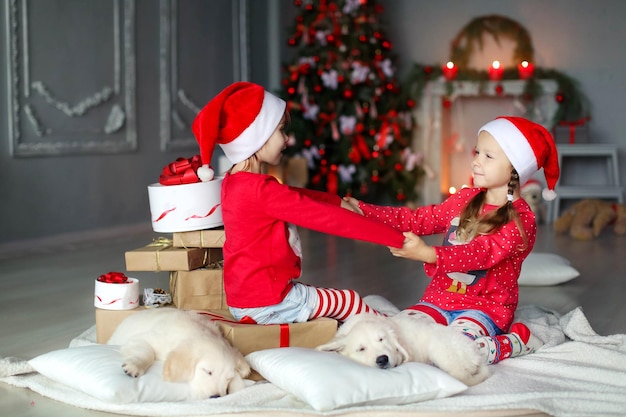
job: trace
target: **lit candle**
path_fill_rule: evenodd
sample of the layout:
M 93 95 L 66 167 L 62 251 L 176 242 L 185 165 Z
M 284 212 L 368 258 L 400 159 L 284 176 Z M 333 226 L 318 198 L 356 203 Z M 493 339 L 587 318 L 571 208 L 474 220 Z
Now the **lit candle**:
M 449 61 L 443 66 L 442 70 L 444 78 L 449 81 L 454 80 L 457 74 L 458 69 L 453 62 Z
M 502 79 L 504 70 L 499 61 L 495 60 L 490 67 L 488 73 L 489 79 L 495 81 L 500 80 Z
M 519 79 L 527 79 L 531 77 L 532 77 L 534 70 L 534 65 L 528 61 L 524 60 L 518 66 Z

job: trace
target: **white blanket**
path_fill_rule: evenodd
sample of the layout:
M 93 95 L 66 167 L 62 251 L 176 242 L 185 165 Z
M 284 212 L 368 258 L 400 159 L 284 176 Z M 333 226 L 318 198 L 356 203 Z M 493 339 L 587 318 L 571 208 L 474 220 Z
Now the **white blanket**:
M 532 306 L 518 309 L 518 318 L 527 323 L 534 333 L 547 343 L 536 353 L 521 358 L 509 359 L 490 367 L 491 375 L 489 379 L 457 396 L 400 406 L 356 407 L 323 414 L 386 415 L 419 414 L 433 412 L 465 413 L 480 410 L 505 410 L 512 416 L 511 410 L 536 410 L 554 416 L 626 416 L 626 335 L 599 336 L 594 332 L 580 307 L 563 316 Z M 42 395 L 77 407 L 129 415 L 170 416 L 214 416 L 218 414 L 239 415 L 319 415 L 306 404 L 270 383 L 258 383 L 234 394 L 220 398 L 193 402 L 114 404 L 105 403 L 50 380 L 32 371 L 27 362 L 11 358 L 0 359 L 0 381 L 19 387 L 28 388 Z M 93 327 L 72 342 L 71 347 L 93 343 Z

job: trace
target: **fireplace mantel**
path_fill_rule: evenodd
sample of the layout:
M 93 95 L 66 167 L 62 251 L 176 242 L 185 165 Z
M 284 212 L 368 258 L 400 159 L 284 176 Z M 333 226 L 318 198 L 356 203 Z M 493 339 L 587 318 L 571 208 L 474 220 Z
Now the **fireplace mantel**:
M 446 96 L 452 103 L 460 97 L 513 99 L 523 95 L 526 81 L 522 80 L 482 81 L 452 81 L 452 94 L 448 96 L 447 80 L 441 79 L 427 83 L 416 113 L 417 126 L 413 143 L 414 150 L 423 154 L 425 167 L 427 174 L 423 180 L 419 192 L 419 205 L 431 204 L 440 202 L 447 191 L 447 185 L 442 183 L 442 164 L 447 162 L 442 160 L 442 113 L 443 109 L 442 100 Z M 558 108 L 558 104 L 555 99 L 558 86 L 555 80 L 539 80 L 543 93 L 536 99 L 534 104 L 538 110 L 533 120 L 551 130 L 553 118 Z

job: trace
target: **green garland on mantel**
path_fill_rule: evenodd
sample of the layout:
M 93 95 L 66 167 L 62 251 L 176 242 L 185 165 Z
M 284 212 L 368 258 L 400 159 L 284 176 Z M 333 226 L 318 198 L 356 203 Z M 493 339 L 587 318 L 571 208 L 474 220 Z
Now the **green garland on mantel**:
M 509 18 L 496 15 L 491 15 L 476 18 L 463 27 L 451 44 L 450 60 L 459 68 L 454 81 L 450 81 L 446 81 L 447 95 L 453 95 L 455 81 L 470 81 L 482 83 L 479 88 L 483 91 L 489 81 L 488 72 L 484 70 L 468 69 L 468 63 L 476 45 L 482 50 L 483 44 L 483 35 L 490 34 L 498 44 L 501 37 L 506 36 L 516 41 L 517 45 L 513 52 L 513 62 L 520 62 L 526 60 L 532 63 L 534 51 L 531 40 L 527 30 L 517 22 Z M 560 71 L 553 69 L 535 67 L 532 77 L 525 80 L 525 86 L 523 96 L 524 101 L 531 103 L 544 93 L 539 80 L 554 80 L 558 87 L 555 96 L 558 106 L 553 121 L 554 125 L 571 123 L 590 118 L 590 105 L 588 100 L 581 90 L 577 81 Z M 427 65 L 415 63 L 407 74 L 405 82 L 411 96 L 418 101 L 422 96 L 424 87 L 428 81 L 437 80 L 442 76 L 442 64 Z M 517 68 L 504 68 L 502 80 L 520 80 Z

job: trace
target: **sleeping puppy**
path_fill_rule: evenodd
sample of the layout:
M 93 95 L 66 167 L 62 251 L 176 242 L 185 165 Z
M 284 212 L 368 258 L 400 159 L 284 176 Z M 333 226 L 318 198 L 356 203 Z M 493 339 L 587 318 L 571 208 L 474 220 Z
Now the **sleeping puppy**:
M 107 343 L 111 345 L 121 345 L 121 353 L 123 357 L 123 370 L 128 376 L 137 377 L 143 375 L 155 361 L 164 361 L 163 380 L 173 382 L 185 382 L 189 384 L 196 398 L 201 399 L 218 397 L 245 387 L 243 379 L 251 372 L 249 365 L 241 353 L 228 342 L 217 325 L 197 312 L 168 308 L 149 309 L 132 314 L 119 325 Z
M 351 317 L 341 326 L 332 340 L 316 348 L 316 350 L 337 352 L 363 364 L 383 369 L 395 367 L 406 362 L 420 362 L 434 365 L 469 386 L 475 385 L 485 380 L 488 376 L 487 366 L 476 343 L 456 329 L 430 322 L 413 315 L 407 310 L 394 316 L 388 317 L 371 314 L 361 314 Z

